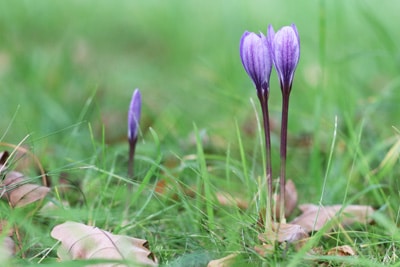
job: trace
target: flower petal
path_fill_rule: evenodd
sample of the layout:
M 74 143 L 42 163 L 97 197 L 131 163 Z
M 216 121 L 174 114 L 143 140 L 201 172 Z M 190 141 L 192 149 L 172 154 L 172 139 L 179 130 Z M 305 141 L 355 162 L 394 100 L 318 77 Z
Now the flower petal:
M 261 33 L 259 35 L 252 32 L 246 32 L 242 36 L 240 43 L 240 56 L 244 67 L 246 71 L 250 77 L 253 81 L 257 90 L 262 90 L 262 88 L 268 87 L 270 75 L 272 67 L 272 61 L 267 38 Z
M 294 74 L 296 68 L 299 60 L 300 54 L 300 42 L 299 37 L 296 26 L 293 24 L 290 26 L 286 26 L 280 29 L 271 39 L 273 38 L 272 46 L 273 52 L 273 58 L 274 64 L 280 79 L 281 85 L 283 90 L 290 92 Z
M 141 94 L 139 90 L 140 89 L 136 89 L 133 94 L 132 97 L 130 104 L 128 115 L 128 138 L 130 142 L 134 142 L 137 138 L 141 113 Z

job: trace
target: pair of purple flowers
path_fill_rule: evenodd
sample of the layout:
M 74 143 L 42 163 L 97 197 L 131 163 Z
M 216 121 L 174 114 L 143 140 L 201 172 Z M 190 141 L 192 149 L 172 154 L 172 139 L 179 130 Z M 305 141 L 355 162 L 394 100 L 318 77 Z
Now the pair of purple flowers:
M 295 24 L 283 27 L 276 33 L 271 25 L 268 28 L 267 36 L 246 31 L 241 37 L 240 46 L 240 55 L 244 68 L 254 83 L 261 106 L 263 117 L 267 160 L 266 169 L 268 192 L 267 204 L 272 202 L 272 180 L 271 151 L 270 134 L 268 104 L 270 77 L 273 65 L 275 68 L 279 78 L 282 95 L 282 116 L 281 133 L 280 156 L 281 161 L 280 184 L 280 218 L 281 222 L 285 222 L 284 213 L 285 185 L 286 167 L 287 135 L 288 114 L 289 100 L 294 74 L 299 60 L 300 52 L 300 42 L 298 32 Z

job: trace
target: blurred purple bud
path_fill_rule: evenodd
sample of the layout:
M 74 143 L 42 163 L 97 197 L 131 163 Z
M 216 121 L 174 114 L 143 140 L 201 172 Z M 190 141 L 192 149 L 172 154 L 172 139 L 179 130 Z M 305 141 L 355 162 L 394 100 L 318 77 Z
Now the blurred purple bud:
M 141 94 L 139 90 L 140 89 L 136 89 L 133 94 L 132 97 L 130 104 L 128 115 L 128 138 L 130 143 L 135 143 L 137 139 L 138 134 L 139 124 L 141 112 Z
M 268 31 L 268 38 L 271 50 L 272 58 L 280 80 L 281 87 L 284 92 L 289 93 L 291 89 L 295 70 L 297 66 L 299 60 L 300 54 L 300 41 L 297 29 L 294 23 L 290 26 L 286 26 L 282 27 L 279 31 L 275 33 L 273 28 L 270 24 Z
M 247 73 L 253 81 L 257 90 L 260 91 L 269 90 L 269 82 L 272 66 L 272 61 L 267 38 L 261 33 L 259 35 L 252 32 L 245 31 L 241 38 L 240 45 L 240 55 L 242 62 L 243 66 Z

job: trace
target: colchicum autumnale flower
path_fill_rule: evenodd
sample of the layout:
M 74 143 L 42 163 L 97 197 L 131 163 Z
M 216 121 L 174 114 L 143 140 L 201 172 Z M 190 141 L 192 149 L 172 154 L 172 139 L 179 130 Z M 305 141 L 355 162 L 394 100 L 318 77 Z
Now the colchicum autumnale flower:
M 286 173 L 287 143 L 288 110 L 289 106 L 289 98 L 292 87 L 293 78 L 300 56 L 300 41 L 298 32 L 296 27 L 293 23 L 291 26 L 285 26 L 275 33 L 273 28 L 270 24 L 268 31 L 269 32 L 268 37 L 273 62 L 279 77 L 280 84 L 282 95 L 282 112 L 281 133 L 280 156 L 281 161 L 280 184 L 280 193 L 281 199 L 280 214 L 280 221 L 285 222 L 284 214 L 285 184 Z
M 270 131 L 269 120 L 268 102 L 269 94 L 269 81 L 273 63 L 271 56 L 269 40 L 261 32 L 259 35 L 252 32 L 245 31 L 240 40 L 240 55 L 243 66 L 247 73 L 253 81 L 257 91 L 257 95 L 260 102 L 263 118 L 266 152 L 266 169 L 267 191 L 267 219 L 270 218 L 269 214 L 271 206 L 272 196 L 272 174 L 271 151 Z
M 141 113 L 141 94 L 138 88 L 133 93 L 129 108 L 128 115 L 128 139 L 130 147 L 129 152 L 128 170 L 128 174 L 131 178 L 133 175 L 133 163 L 135 150 L 138 136 L 139 129 L 139 125 Z

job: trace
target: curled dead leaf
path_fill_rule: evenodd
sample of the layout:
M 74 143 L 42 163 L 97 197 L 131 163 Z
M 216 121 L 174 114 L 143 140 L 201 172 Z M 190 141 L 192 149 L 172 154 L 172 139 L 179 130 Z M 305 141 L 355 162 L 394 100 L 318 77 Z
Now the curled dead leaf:
M 45 187 L 49 186 L 49 177 L 47 177 L 43 167 L 40 161 L 35 154 L 31 152 L 28 148 L 20 145 L 16 145 L 8 143 L 0 142 L 0 146 L 3 146 L 13 148 L 12 154 L 7 151 L 0 152 L 0 171 L 4 171 L 9 164 L 10 156 L 16 164 L 13 166 L 16 171 L 24 171 L 29 168 L 33 167 L 40 171 L 42 183 Z
M 276 241 L 280 243 L 284 242 L 288 242 L 290 243 L 308 238 L 309 236 L 300 225 L 293 224 L 277 223 L 273 222 L 271 228 L 266 232 L 259 235 L 259 238 L 262 242 L 267 243 L 273 243 Z
M 10 171 L 5 175 L 5 179 L 0 183 L 0 187 L 2 191 L 1 197 L 8 200 L 12 207 L 21 207 L 42 199 L 46 196 L 50 189 L 47 187 L 35 184 L 31 184 L 26 182 L 26 178 L 21 173 L 14 171 Z
M 62 224 L 55 226 L 50 235 L 57 240 L 61 241 L 61 245 L 58 250 L 58 254 L 60 260 L 83 259 L 99 259 L 122 260 L 126 260 L 134 262 L 137 264 L 148 266 L 157 266 L 157 260 L 148 248 L 148 244 L 146 240 L 134 238 L 122 235 L 115 235 L 107 231 L 94 227 L 75 222 L 68 221 Z M 108 264 L 103 264 L 100 266 L 115 266 L 115 262 Z
M 304 204 L 299 206 L 299 207 L 302 212 L 302 214 L 293 220 L 291 223 L 295 224 L 300 225 L 308 232 L 317 231 L 324 227 L 325 225 L 333 220 L 331 227 L 329 227 L 328 231 L 333 229 L 339 224 L 343 226 L 347 226 L 352 224 L 356 222 L 364 224 L 368 224 L 372 221 L 371 216 L 375 210 L 371 206 L 357 205 L 351 205 L 342 207 L 342 205 L 324 206 L 320 206 L 312 204 Z

